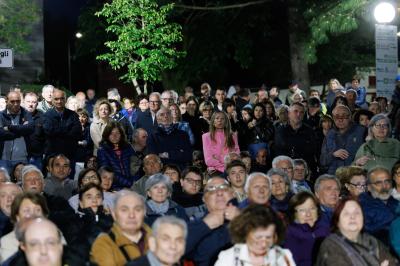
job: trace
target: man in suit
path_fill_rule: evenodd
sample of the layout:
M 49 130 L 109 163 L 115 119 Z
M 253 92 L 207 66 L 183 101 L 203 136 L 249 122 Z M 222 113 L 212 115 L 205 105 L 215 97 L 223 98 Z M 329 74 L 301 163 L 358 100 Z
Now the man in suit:
M 173 216 L 162 216 L 155 221 L 152 227 L 152 234 L 149 238 L 149 250 L 147 254 L 127 264 L 129 266 L 151 266 L 166 265 L 170 266 L 177 265 L 183 255 L 185 250 L 187 231 L 187 226 L 184 220 L 178 218 Z
M 156 113 L 157 113 L 161 106 L 160 94 L 158 92 L 154 92 L 150 94 L 149 99 L 149 109 L 144 112 L 139 112 L 136 123 L 135 128 L 142 128 L 146 130 L 146 132 L 150 135 L 158 126 L 156 117 Z

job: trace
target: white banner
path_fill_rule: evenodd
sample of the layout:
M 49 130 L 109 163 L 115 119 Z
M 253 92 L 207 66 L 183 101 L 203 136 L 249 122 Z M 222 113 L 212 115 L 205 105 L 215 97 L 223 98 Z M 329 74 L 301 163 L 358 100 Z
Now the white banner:
M 13 68 L 14 66 L 13 49 L 4 48 L 0 48 L 0 68 Z
M 382 96 L 388 98 L 390 101 L 395 87 L 395 79 L 397 74 L 398 66 L 398 56 L 397 33 L 397 26 L 389 25 L 376 24 L 375 27 L 376 60 L 376 90 L 377 96 Z

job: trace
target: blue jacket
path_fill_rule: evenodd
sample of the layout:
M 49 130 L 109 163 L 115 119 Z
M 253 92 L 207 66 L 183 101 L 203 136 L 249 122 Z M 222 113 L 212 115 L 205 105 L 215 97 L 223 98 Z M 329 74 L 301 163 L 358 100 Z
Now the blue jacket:
M 313 258 L 316 258 L 316 254 L 318 254 L 318 246 L 322 241 L 330 232 L 330 227 L 325 223 L 318 219 L 312 228 L 307 224 L 292 223 L 287 227 L 285 241 L 283 247 L 287 248 L 291 251 L 297 266 L 309 266 L 313 265 Z
M 135 127 L 136 122 L 137 118 L 139 112 L 141 112 L 139 109 L 135 108 L 133 108 L 133 110 L 130 115 L 126 109 L 122 109 L 120 112 L 123 116 L 127 118 L 130 123 L 131 123 L 132 127 Z
M 400 256 L 400 212 L 400 206 L 398 206 L 396 210 L 396 217 L 391 224 L 390 229 L 390 241 L 391 245 L 399 258 Z
M 349 87 L 345 90 L 353 89 L 355 90 L 357 94 L 356 100 L 355 104 L 359 106 L 364 109 L 367 109 L 366 96 L 367 95 L 366 88 L 364 87 L 358 87 L 357 89 L 351 88 L 353 87 Z
M 189 222 L 189 218 L 186 214 L 185 209 L 172 200 L 168 200 L 169 202 L 169 207 L 167 212 L 163 214 L 160 214 L 153 211 L 146 201 L 146 210 L 145 223 L 149 226 L 151 227 L 153 223 L 154 223 L 156 219 L 162 216 L 169 215 L 175 216 L 182 219 L 188 223 Z
M 353 124 L 344 134 L 340 134 L 337 129 L 332 128 L 328 132 L 325 138 L 321 149 L 320 162 L 321 166 L 324 167 L 328 174 L 335 174 L 336 169 L 341 166 L 347 166 L 351 165 L 358 150 L 360 146 L 364 143 L 366 134 L 366 128 L 356 124 Z M 340 149 L 344 149 L 349 152 L 349 157 L 344 160 L 333 156 L 333 153 Z
M 109 166 L 114 170 L 115 174 L 113 183 L 112 188 L 116 190 L 119 190 L 123 188 L 130 188 L 135 180 L 134 179 L 130 172 L 130 159 L 135 153 L 131 145 L 128 145 L 122 149 L 121 159 L 119 159 L 113 149 L 110 145 L 105 143 L 101 143 L 97 153 L 98 158 L 98 167 L 105 166 Z
M 51 155 L 62 154 L 66 155 L 70 159 L 75 160 L 75 153 L 78 146 L 78 141 L 82 135 L 82 130 L 77 113 L 66 108 L 65 108 L 63 112 L 62 116 L 54 109 L 48 110 L 44 115 L 44 120 L 43 129 L 46 136 L 46 149 L 45 151 L 46 155 Z
M 149 136 L 147 140 L 147 148 L 149 154 L 155 154 L 159 155 L 161 153 L 168 152 L 168 158 L 161 158 L 163 164 L 174 164 L 178 166 L 182 170 L 186 168 L 190 164 L 192 160 L 192 148 L 187 133 L 175 127 L 168 135 L 160 126 L 157 130 L 153 131 Z
M 7 114 L 7 109 L 1 112 L 0 113 L 0 160 L 2 155 L 5 141 L 9 141 L 17 138 L 24 137 L 27 148 L 28 153 L 29 136 L 34 132 L 34 123 L 31 115 L 28 111 L 21 107 L 19 125 L 11 125 L 12 118 L 10 114 Z M 2 129 L 7 126 L 8 130 Z
M 286 196 L 283 200 L 279 200 L 273 196 L 271 196 L 270 200 L 271 208 L 278 212 L 287 213 L 289 202 L 291 198 L 294 194 L 293 193 L 289 191 Z
M 186 245 L 185 258 L 188 258 L 194 261 L 196 266 L 205 266 L 214 265 L 215 262 L 219 253 L 219 252 L 232 246 L 229 232 L 228 227 L 228 223 L 225 223 L 221 226 L 215 229 L 211 229 L 206 225 L 202 219 L 198 219 L 188 224 L 188 235 Z
M 135 128 L 141 128 L 145 129 L 149 136 L 153 131 L 154 131 L 157 129 L 158 125 L 155 117 L 154 122 L 153 121 L 152 116 L 150 110 L 147 110 L 144 112 L 139 111 L 137 117 L 136 121 Z
M 372 234 L 379 233 L 379 231 L 384 231 L 388 232 L 391 222 L 395 219 L 396 215 L 396 210 L 399 205 L 399 201 L 395 200 L 392 196 L 388 199 L 386 203 L 382 200 L 373 198 L 370 192 L 365 192 L 359 195 L 359 201 L 362 207 L 364 216 L 364 227 L 365 231 Z

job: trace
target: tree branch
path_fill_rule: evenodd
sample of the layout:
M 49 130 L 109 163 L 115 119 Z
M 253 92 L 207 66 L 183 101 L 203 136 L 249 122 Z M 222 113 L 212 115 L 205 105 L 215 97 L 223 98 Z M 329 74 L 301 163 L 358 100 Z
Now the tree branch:
M 201 10 L 223 10 L 230 9 L 243 8 L 249 6 L 262 4 L 268 2 L 272 0 L 260 0 L 258 1 L 254 1 L 238 4 L 222 6 L 195 6 L 185 5 L 175 4 L 174 7 L 186 9 Z

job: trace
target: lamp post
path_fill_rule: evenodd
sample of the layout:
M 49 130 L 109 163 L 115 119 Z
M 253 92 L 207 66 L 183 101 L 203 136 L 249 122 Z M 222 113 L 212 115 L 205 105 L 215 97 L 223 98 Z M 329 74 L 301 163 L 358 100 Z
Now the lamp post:
M 68 39 L 68 87 L 71 92 L 72 83 L 72 79 L 71 76 L 72 76 L 71 59 L 71 39 Z M 78 31 L 75 35 L 76 38 L 79 39 L 83 37 L 83 34 L 79 32 Z
M 397 74 L 398 65 L 397 36 L 397 26 L 391 25 L 390 24 L 394 19 L 396 15 L 396 7 L 391 2 L 385 1 L 380 1 L 375 7 L 374 12 L 374 16 L 377 23 L 375 27 L 376 62 L 376 92 L 377 96 L 382 96 L 387 97 L 390 101 L 395 85 L 395 78 Z

